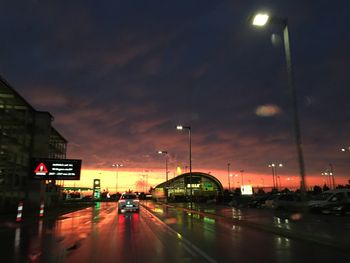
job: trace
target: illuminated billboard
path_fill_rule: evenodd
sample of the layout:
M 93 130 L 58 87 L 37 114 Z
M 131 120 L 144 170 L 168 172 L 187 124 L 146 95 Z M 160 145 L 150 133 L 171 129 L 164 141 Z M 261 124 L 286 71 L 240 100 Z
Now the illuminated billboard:
M 36 158 L 32 160 L 31 171 L 31 178 L 39 180 L 80 180 L 81 160 L 69 159 L 54 159 Z
M 251 195 L 253 194 L 253 190 L 251 185 L 245 185 L 241 186 L 241 194 L 244 195 Z

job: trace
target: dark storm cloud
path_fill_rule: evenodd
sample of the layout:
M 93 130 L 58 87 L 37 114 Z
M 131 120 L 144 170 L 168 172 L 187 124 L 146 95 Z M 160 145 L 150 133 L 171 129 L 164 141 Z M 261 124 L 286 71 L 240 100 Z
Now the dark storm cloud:
M 343 144 L 348 144 L 350 110 L 348 85 L 349 81 L 348 66 L 350 36 L 346 20 L 350 5 L 345 1 L 333 6 L 327 1 L 232 1 L 64 1 L 27 1 L 21 4 L 9 0 L 0 11 L 0 31 L 4 37 L 0 45 L 0 69 L 3 76 L 38 109 L 50 111 L 55 117 L 54 125 L 69 141 L 69 157 L 82 158 L 87 167 L 106 167 L 117 160 L 126 160 L 131 167 L 157 166 L 160 158 L 154 152 L 160 148 L 170 151 L 172 165 L 187 162 L 187 133 L 174 130 L 177 123 L 193 126 L 193 155 L 195 167 L 210 169 L 223 169 L 229 160 L 238 167 L 257 172 L 266 172 L 266 164 L 276 159 L 289 163 L 286 168 L 291 174 L 298 171 L 295 151 L 289 94 L 287 87 L 283 43 L 271 44 L 271 34 L 282 35 L 279 27 L 257 29 L 247 25 L 247 17 L 255 10 L 262 7 L 289 19 L 293 57 L 307 170 L 316 175 L 323 165 L 334 161 L 345 176 L 346 159 L 336 151 Z M 257 109 L 268 106 L 277 110 L 271 114 L 257 114 Z

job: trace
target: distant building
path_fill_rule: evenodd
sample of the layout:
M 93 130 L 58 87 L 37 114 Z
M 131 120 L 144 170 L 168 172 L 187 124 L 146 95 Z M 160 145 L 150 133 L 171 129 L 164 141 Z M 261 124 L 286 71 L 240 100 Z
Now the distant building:
M 13 210 L 17 205 L 19 200 L 25 200 L 25 207 L 36 206 L 45 195 L 45 202 L 49 205 L 56 200 L 58 200 L 59 188 L 56 183 L 48 181 L 44 182 L 31 180 L 29 177 L 30 171 L 30 162 L 32 158 L 66 158 L 67 141 L 56 129 L 52 127 L 53 117 L 50 113 L 36 110 L 20 95 L 0 76 L 0 211 Z
M 220 198 L 223 194 L 223 187 L 221 183 L 218 179 L 213 176 L 209 174 L 197 172 L 188 173 L 182 174 L 178 176 L 160 184 L 155 187 L 152 192 L 152 197 L 156 199 L 166 199 L 170 201 L 174 200 L 185 200 L 190 198 L 191 194 L 191 187 L 192 189 L 192 196 L 193 200 L 201 201 L 205 200 L 214 199 Z

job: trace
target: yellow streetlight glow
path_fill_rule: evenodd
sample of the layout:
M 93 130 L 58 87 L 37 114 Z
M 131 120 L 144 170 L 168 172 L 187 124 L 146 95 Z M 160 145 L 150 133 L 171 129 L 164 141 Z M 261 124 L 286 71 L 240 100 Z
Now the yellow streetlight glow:
M 252 24 L 256 26 L 265 26 L 269 19 L 269 15 L 267 14 L 261 14 L 259 13 L 258 15 L 257 13 L 253 19 Z

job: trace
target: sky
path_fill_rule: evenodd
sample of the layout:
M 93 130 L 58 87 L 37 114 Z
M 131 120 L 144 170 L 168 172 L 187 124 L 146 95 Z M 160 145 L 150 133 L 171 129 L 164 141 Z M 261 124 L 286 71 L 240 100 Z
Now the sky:
M 154 185 L 163 181 L 165 176 L 165 157 L 157 154 L 158 149 L 169 153 L 169 177 L 174 176 L 178 165 L 184 172 L 189 164 L 188 130 L 176 131 L 176 124 L 191 126 L 193 171 L 210 172 L 226 186 L 228 182 L 227 164 L 230 163 L 230 173 L 238 174 L 244 169 L 244 178 L 255 184 L 272 185 L 270 163 L 283 163 L 283 167 L 278 169 L 283 184 L 299 178 L 299 168 L 294 137 L 291 98 L 288 88 L 286 65 L 283 46 L 281 25 L 272 25 L 262 28 L 254 28 L 247 20 L 255 11 L 262 10 L 274 16 L 288 19 L 295 83 L 307 180 L 310 184 L 326 182 L 321 173 L 333 166 L 338 184 L 350 181 L 350 152 L 341 152 L 340 148 L 349 146 L 350 93 L 348 87 L 350 80 L 348 62 L 350 58 L 350 39 L 348 18 L 350 3 L 345 0 L 333 2 L 323 0 L 297 1 L 230 0 L 122 1 L 47 1 L 35 0 L 21 1 L 2 1 L 0 12 L 0 74 L 37 110 L 49 111 L 54 117 L 53 126 L 69 141 L 67 159 L 82 159 L 83 167 L 81 183 L 92 184 L 90 177 L 102 177 L 106 187 L 116 185 L 115 170 L 110 166 L 114 163 L 122 163 L 119 178 L 120 184 L 126 187 L 139 185 L 148 173 L 149 185 Z

